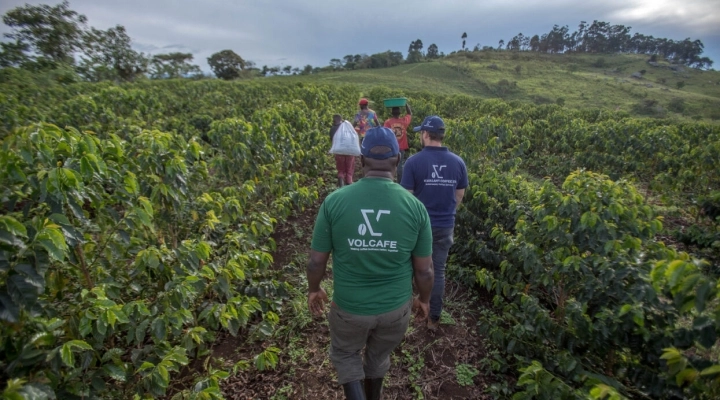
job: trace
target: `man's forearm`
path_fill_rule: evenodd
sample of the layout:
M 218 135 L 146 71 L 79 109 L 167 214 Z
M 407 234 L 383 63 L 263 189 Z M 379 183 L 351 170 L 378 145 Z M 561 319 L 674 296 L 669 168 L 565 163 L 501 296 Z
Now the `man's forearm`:
M 425 303 L 429 302 L 430 297 L 433 286 L 434 278 L 434 274 L 432 268 L 426 272 L 417 274 L 414 275 L 415 284 L 418 290 L 419 296 L 420 301 Z
M 412 115 L 412 111 L 410 105 L 408 104 L 407 103 L 405 107 L 406 109 L 406 114 L 411 115 Z
M 306 271 L 308 282 L 309 292 L 315 292 L 320 290 L 320 283 L 324 277 L 326 268 L 326 264 L 314 259 L 311 257 L 309 261 L 307 266 Z
M 420 301 L 426 303 L 429 301 L 434 282 L 434 274 L 431 256 L 425 257 L 413 258 L 414 282 L 419 294 Z
M 463 197 L 464 197 L 465 189 L 457 189 L 455 193 L 456 206 L 455 207 L 456 209 L 461 205 Z

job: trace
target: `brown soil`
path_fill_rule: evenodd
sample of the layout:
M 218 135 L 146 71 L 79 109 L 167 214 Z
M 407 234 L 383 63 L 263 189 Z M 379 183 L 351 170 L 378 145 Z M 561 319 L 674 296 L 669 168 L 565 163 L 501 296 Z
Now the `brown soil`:
M 479 363 L 486 355 L 483 338 L 476 333 L 476 317 L 468 309 L 470 292 L 453 282 L 448 282 L 448 299 L 453 303 L 446 308 L 455 321 L 455 325 L 441 325 L 437 331 L 429 331 L 424 323 L 412 322 L 405 340 L 395 351 L 392 357 L 392 366 L 385 380 L 384 399 L 411 399 L 421 392 L 425 399 L 475 399 L 492 398 L 482 392 L 490 383 L 482 371 L 473 379 L 473 385 L 463 386 L 458 384 L 455 373 L 457 364 L 467 364 L 480 370 Z M 342 388 L 336 383 L 334 370 L 328 359 L 329 331 L 325 318 L 315 318 L 308 327 L 296 332 L 298 339 L 296 343 L 274 343 L 283 350 L 278 367 L 275 371 L 259 372 L 253 369 L 241 372 L 222 382 L 224 396 L 229 399 L 344 399 Z M 261 350 L 263 344 L 251 345 L 230 336 L 220 339 L 214 350 L 214 357 L 223 357 L 232 364 L 234 360 L 250 359 Z

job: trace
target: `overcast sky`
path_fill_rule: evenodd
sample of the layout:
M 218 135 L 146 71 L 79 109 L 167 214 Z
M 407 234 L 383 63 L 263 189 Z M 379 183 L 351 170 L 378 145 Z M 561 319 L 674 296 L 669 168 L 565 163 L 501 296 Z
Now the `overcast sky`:
M 400 51 L 405 55 L 411 41 L 421 39 L 425 49 L 434 42 L 444 54 L 461 48 L 461 33 L 467 32 L 467 46 L 471 48 L 478 44 L 496 47 L 501 39 L 506 42 L 519 33 L 530 35 L 548 33 L 554 25 L 568 26 L 571 33 L 576 31 L 580 22 L 597 20 L 631 27 L 631 35 L 635 33 L 676 40 L 688 38 L 701 40 L 706 47 L 703 55 L 713 59 L 715 70 L 720 70 L 720 0 L 449 0 L 367 1 L 305 0 L 70 0 L 70 8 L 88 17 L 88 25 L 104 30 L 118 24 L 125 26 L 136 50 L 153 54 L 177 51 L 194 53 L 194 62 L 209 72 L 206 60 L 212 53 L 228 48 L 258 65 L 301 67 L 305 65 L 326 66 L 331 58 L 341 58 L 348 54 L 371 54 L 387 50 Z M 61 1 L 45 1 L 3 0 L 0 4 L 0 14 L 23 4 L 57 4 Z M 9 28 L 1 23 L 0 32 L 7 32 Z

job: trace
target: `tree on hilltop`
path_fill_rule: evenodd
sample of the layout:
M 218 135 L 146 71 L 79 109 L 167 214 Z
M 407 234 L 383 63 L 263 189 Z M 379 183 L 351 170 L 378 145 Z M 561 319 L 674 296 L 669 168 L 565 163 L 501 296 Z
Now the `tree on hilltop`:
M 82 48 L 83 30 L 88 18 L 70 9 L 68 1 L 64 1 L 53 7 L 46 5 L 33 6 L 28 4 L 22 7 L 15 8 L 7 12 L 3 17 L 3 22 L 13 30 L 9 33 L 5 33 L 5 37 L 14 40 L 14 44 L 9 46 L 3 46 L 3 51 L 20 49 L 24 53 L 34 53 L 40 62 L 47 61 L 54 63 L 74 64 L 74 53 Z
M 89 81 L 114 80 L 131 81 L 146 73 L 148 69 L 149 59 L 143 54 L 131 49 L 131 39 L 127 34 L 124 26 L 118 25 L 105 31 L 92 28 L 84 34 L 83 45 L 84 52 L 77 70 L 79 74 Z
M 710 69 L 714 62 L 707 57 L 701 57 L 704 50 L 704 44 L 699 40 L 693 40 L 689 38 L 679 41 L 663 38 L 656 38 L 638 33 L 630 35 L 631 28 L 623 25 L 613 25 L 607 22 L 594 20 L 591 25 L 582 20 L 577 31 L 570 33 L 567 26 L 554 25 L 550 32 L 541 35 L 525 36 L 521 33 L 509 40 L 506 44 L 506 49 L 511 51 L 526 50 L 549 53 L 563 53 L 567 52 L 609 54 L 611 53 L 661 55 L 670 60 L 696 68 Z
M 239 55 L 232 50 L 226 49 L 211 55 L 207 60 L 210 67 L 213 72 L 219 79 L 230 80 L 239 78 L 243 70 L 248 67 L 247 62 Z
M 429 46 L 428 47 L 426 57 L 429 59 L 434 59 L 439 57 L 439 50 L 437 45 L 433 43 Z
M 154 55 L 151 61 L 152 67 L 150 72 L 152 78 L 156 79 L 169 78 L 177 78 L 186 77 L 190 75 L 200 75 L 201 73 L 199 66 L 190 63 L 194 56 L 190 53 L 172 52 L 174 53 L 160 54 Z
M 344 64 L 342 68 L 350 70 L 351 69 L 355 69 L 356 63 L 354 60 L 355 59 L 353 55 L 349 54 L 343 57 Z
M 343 65 L 342 61 L 340 59 L 334 58 L 330 60 L 330 64 L 329 64 L 332 69 L 342 69 Z
M 423 56 L 421 51 L 423 47 L 423 42 L 419 39 L 411 42 L 409 46 L 407 59 L 406 60 L 407 63 L 413 63 L 420 62 Z
M 423 48 L 423 44 L 420 38 L 410 43 L 408 51 L 409 53 L 414 52 L 420 52 Z

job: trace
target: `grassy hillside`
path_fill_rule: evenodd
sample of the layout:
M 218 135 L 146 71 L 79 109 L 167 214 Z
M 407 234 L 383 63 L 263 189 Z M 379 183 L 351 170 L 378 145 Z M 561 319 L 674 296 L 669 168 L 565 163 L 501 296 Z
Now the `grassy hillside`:
M 342 71 L 322 73 L 307 76 L 275 77 L 269 79 L 325 83 L 343 83 L 370 86 L 385 86 L 410 91 L 428 91 L 445 94 L 463 94 L 485 98 L 501 98 L 508 101 L 514 100 L 531 102 L 537 104 L 553 103 L 576 109 L 599 108 L 626 111 L 634 115 L 715 121 L 720 121 L 720 71 L 701 71 L 682 67 L 673 70 L 668 62 L 659 59 L 655 66 L 647 63 L 648 57 L 643 55 L 580 55 L 492 52 L 483 51 L 451 55 L 442 60 L 406 65 L 383 69 Z
M 428 62 L 424 63 L 402 65 L 390 68 L 331 72 L 301 76 L 271 78 L 271 79 L 294 80 L 319 83 L 353 84 L 363 86 L 385 86 L 412 91 L 429 91 L 447 95 L 460 94 L 485 97 L 488 93 L 485 86 L 445 62 Z

